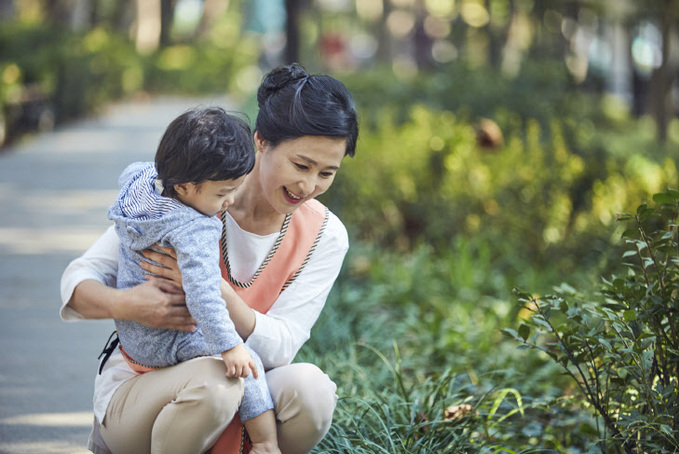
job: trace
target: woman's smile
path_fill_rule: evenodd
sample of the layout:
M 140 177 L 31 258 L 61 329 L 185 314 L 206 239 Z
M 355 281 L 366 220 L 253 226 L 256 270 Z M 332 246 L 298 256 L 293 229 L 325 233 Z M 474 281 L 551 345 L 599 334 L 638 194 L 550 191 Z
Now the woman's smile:
M 304 197 L 298 195 L 289 190 L 287 187 L 283 187 L 284 194 L 289 203 L 294 204 L 296 204 L 302 201 Z

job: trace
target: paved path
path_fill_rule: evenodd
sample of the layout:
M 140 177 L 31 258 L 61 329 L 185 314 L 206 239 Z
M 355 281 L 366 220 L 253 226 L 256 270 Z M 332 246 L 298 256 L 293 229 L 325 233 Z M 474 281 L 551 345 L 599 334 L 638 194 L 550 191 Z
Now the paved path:
M 0 453 L 73 454 L 87 453 L 85 446 L 92 418 L 91 399 L 98 354 L 113 328 L 112 321 L 62 322 L 57 314 L 60 306 L 59 285 L 61 274 L 69 261 L 81 254 L 110 225 L 105 212 L 116 196 L 117 177 L 128 163 L 139 160 L 152 160 L 158 142 L 166 125 L 186 108 L 199 103 L 225 105 L 224 97 L 205 99 L 166 98 L 113 105 L 96 118 L 87 119 L 29 139 L 0 152 Z

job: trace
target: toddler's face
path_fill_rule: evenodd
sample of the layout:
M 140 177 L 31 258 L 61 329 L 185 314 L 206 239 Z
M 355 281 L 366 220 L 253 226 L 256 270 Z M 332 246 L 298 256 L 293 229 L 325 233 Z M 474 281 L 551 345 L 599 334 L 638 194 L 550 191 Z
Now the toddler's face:
M 246 174 L 237 179 L 213 181 L 209 180 L 199 184 L 191 183 L 185 183 L 182 191 L 178 189 L 179 197 L 181 202 L 208 216 L 213 216 L 223 211 L 227 210 L 229 206 L 233 204 L 236 191 L 246 178 Z

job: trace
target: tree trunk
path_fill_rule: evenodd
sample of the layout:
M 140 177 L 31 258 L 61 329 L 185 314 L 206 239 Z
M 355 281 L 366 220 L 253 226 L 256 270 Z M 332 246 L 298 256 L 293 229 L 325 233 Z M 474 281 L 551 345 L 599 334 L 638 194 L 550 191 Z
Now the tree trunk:
M 200 38 L 208 36 L 213 26 L 215 19 L 223 15 L 227 10 L 229 6 L 229 0 L 204 0 L 201 18 L 195 32 L 195 37 Z
M 165 47 L 171 44 L 171 34 L 175 8 L 176 4 L 176 0 L 161 0 L 161 7 L 160 20 L 161 24 L 159 42 L 159 47 Z
M 285 63 L 289 64 L 295 62 L 299 62 L 300 54 L 299 21 L 301 10 L 300 0 L 285 0 L 285 4 L 287 16 L 286 21 L 286 44 L 284 56 L 285 60 Z
M 392 60 L 392 51 L 391 47 L 392 45 L 391 34 L 387 25 L 387 20 L 393 8 L 392 7 L 391 0 L 382 0 L 383 6 L 382 16 L 380 20 L 378 32 L 378 46 L 376 58 L 379 63 L 386 64 L 390 64 Z
M 88 18 L 90 28 L 96 27 L 101 19 L 99 14 L 100 8 L 100 0 L 91 0 L 90 4 L 90 8 Z
M 135 40 L 137 49 L 141 53 L 151 53 L 158 49 L 160 41 L 161 27 L 161 0 L 136 0 L 136 27 Z
M 427 14 L 426 5 L 424 4 L 424 0 L 418 0 L 416 7 L 416 20 L 414 28 L 413 38 L 414 58 L 419 70 L 430 70 L 435 67 L 435 63 L 432 52 L 433 44 L 433 40 L 427 35 L 424 24 Z
M 521 60 L 521 56 L 515 43 L 514 32 L 515 34 L 515 27 L 514 23 L 517 10 L 514 0 L 510 0 L 508 4 L 508 22 L 503 45 L 500 67 L 503 73 L 511 75 L 517 74 L 520 68 Z
M 87 28 L 89 24 L 90 4 L 90 0 L 47 0 L 45 5 L 47 17 L 46 22 L 54 26 L 71 30 L 82 30 Z
M 15 11 L 14 0 L 0 0 L 0 22 L 5 21 L 13 20 L 15 15 Z
M 51 25 L 57 27 L 66 27 L 68 22 L 68 13 L 64 0 L 47 0 L 45 4 L 46 18 L 46 22 Z
M 134 26 L 134 19 L 136 12 L 136 0 L 120 0 L 115 2 L 113 10 L 110 15 L 109 21 L 114 29 L 128 36 L 134 36 L 131 30 Z
M 628 23 L 627 11 L 622 11 L 621 13 L 612 15 L 606 19 L 605 32 L 606 40 L 611 48 L 611 63 L 606 75 L 607 91 L 624 100 L 631 106 L 633 101 L 632 75 L 633 69 L 630 50 L 632 45 L 630 29 Z
M 662 14 L 661 23 L 662 49 L 662 61 L 661 66 L 654 70 L 651 77 L 649 100 L 649 108 L 655 120 L 657 129 L 657 138 L 659 142 L 664 144 L 667 140 L 668 126 L 671 113 L 671 89 L 674 76 L 671 65 L 670 56 L 670 49 L 672 18 L 671 9 L 674 2 L 671 0 L 664 0 L 662 10 L 666 13 Z
M 483 28 L 488 38 L 488 62 L 491 69 L 499 70 L 501 66 L 501 59 L 503 43 L 506 39 L 506 34 L 508 27 L 504 28 L 505 39 L 503 41 L 498 33 L 495 32 L 491 15 L 491 19 Z M 490 15 L 491 11 L 491 0 L 485 0 L 485 7 Z

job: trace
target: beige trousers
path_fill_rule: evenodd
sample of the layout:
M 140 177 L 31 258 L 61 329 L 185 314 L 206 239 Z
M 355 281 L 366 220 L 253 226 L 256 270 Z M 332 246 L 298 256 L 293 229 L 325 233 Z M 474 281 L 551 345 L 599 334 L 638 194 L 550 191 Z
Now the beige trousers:
M 103 424 L 95 424 L 89 447 L 95 454 L 160 454 L 197 454 L 207 452 L 236 413 L 243 393 L 242 380 L 226 378 L 224 365 L 220 358 L 203 358 L 190 360 L 175 366 L 144 374 L 127 381 L 117 390 L 108 406 Z M 307 453 L 324 437 L 330 427 L 337 399 L 335 384 L 314 364 L 299 363 L 272 369 L 265 374 L 274 403 L 278 429 L 279 445 L 283 454 Z

